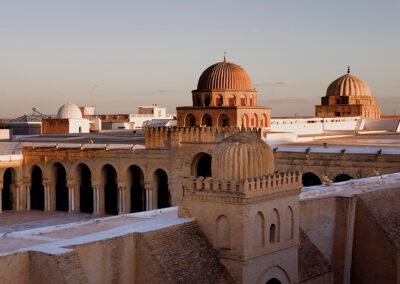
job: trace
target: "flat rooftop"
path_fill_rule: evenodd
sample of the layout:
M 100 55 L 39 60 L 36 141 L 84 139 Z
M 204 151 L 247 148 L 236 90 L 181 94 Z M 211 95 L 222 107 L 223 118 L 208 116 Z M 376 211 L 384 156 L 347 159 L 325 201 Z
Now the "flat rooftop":
M 177 207 L 163 209 L 108 217 L 98 217 L 88 214 L 72 214 L 52 212 L 27 211 L 17 212 L 3 212 L 0 216 L 0 256 L 19 252 L 36 251 L 51 253 L 61 253 L 69 251 L 70 246 L 112 238 L 138 232 L 146 232 L 160 229 L 192 221 L 190 218 L 181 218 L 177 217 Z

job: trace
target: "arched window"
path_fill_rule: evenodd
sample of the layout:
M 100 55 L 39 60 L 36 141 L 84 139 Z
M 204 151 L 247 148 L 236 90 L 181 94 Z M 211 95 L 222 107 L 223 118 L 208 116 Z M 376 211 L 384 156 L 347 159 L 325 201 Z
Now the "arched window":
M 12 168 L 7 168 L 4 173 L 3 175 L 3 179 L 2 200 L 2 210 L 11 210 L 13 209 L 14 201 L 14 196 L 15 182 L 16 174 L 14 169 Z
M 223 104 L 223 96 L 221 95 L 217 95 L 215 98 L 215 105 L 218 106 L 222 106 Z
M 32 167 L 31 176 L 31 180 L 30 201 L 30 208 L 34 210 L 44 210 L 45 208 L 44 203 L 45 205 L 45 198 L 43 182 L 43 178 L 42 171 L 40 167 L 36 165 Z
M 88 166 L 87 165 L 82 163 L 77 168 L 79 180 L 79 189 L 80 203 L 80 211 L 82 212 L 89 213 L 93 213 L 94 211 L 93 196 L 93 191 L 91 177 L 91 172 Z
M 246 96 L 245 95 L 241 95 L 240 100 L 240 105 L 242 106 L 246 106 Z
M 285 221 L 285 240 L 289 240 L 293 239 L 294 235 L 294 216 L 292 208 L 289 205 L 286 209 L 284 223 Z
M 67 185 L 66 180 L 66 171 L 64 167 L 61 163 L 55 163 L 52 170 L 53 172 L 53 177 L 54 185 L 53 189 L 55 190 L 56 204 L 56 210 L 63 211 L 68 211 L 69 207 L 69 197 Z
M 158 209 L 170 207 L 171 205 L 171 199 L 169 190 L 168 185 L 168 177 L 165 171 L 161 169 L 159 169 L 155 171 L 154 176 L 155 187 L 157 191 L 157 207 Z
M 212 117 L 208 114 L 204 114 L 202 118 L 202 126 L 204 126 L 211 127 L 212 125 Z
M 79 133 L 82 133 L 82 128 L 83 127 L 79 126 L 79 131 L 78 129 Z
M 271 224 L 270 227 L 270 243 L 272 243 L 276 242 L 276 226 L 275 224 Z
M 230 224 L 229 220 L 225 215 L 221 215 L 217 218 L 216 225 L 216 242 L 217 248 L 229 250 L 231 241 Z
M 260 212 L 258 212 L 255 217 L 255 226 L 254 231 L 255 239 L 254 243 L 256 248 L 259 247 L 264 247 L 265 245 L 265 220 L 264 215 Z
M 221 127 L 228 127 L 229 125 L 229 119 L 227 115 L 225 114 L 221 114 L 218 119 L 218 126 Z
M 249 118 L 247 114 L 243 114 L 242 117 L 242 127 L 244 127 L 248 128 L 249 126 Z
M 254 125 L 253 126 L 257 127 L 261 126 L 259 124 L 258 117 L 258 116 L 255 112 L 253 118 L 254 116 Z
M 279 242 L 280 232 L 280 220 L 279 213 L 277 209 L 273 209 L 272 212 L 271 216 L 270 231 L 270 243 Z
M 133 166 L 130 166 L 128 172 L 130 184 L 131 208 L 131 212 L 138 212 L 145 211 L 146 209 L 146 196 L 144 184 L 144 175 L 142 170 L 139 166 L 135 165 L 131 165 Z
M 202 152 L 195 156 L 192 163 L 192 175 L 196 177 L 200 177 L 201 176 L 205 178 L 206 177 L 211 177 L 212 172 L 211 171 L 212 158 L 209 154 Z
M 319 185 L 321 185 L 321 181 L 319 177 L 315 174 L 311 172 L 307 172 L 302 175 L 302 182 L 304 187 Z
M 268 127 L 268 119 L 266 114 L 264 112 L 263 116 L 264 124 L 261 126 Z
M 187 127 L 191 127 L 196 126 L 196 120 L 193 114 L 188 114 L 185 118 L 185 126 Z
M 336 182 L 340 182 L 347 181 L 353 179 L 350 175 L 346 174 L 340 174 L 336 176 L 334 180 L 335 184 Z
M 118 192 L 117 177 L 117 173 L 114 167 L 108 164 L 107 164 L 102 168 L 103 180 L 104 191 L 105 213 L 107 214 L 114 215 L 118 214 Z
M 204 105 L 205 107 L 209 107 L 211 103 L 210 95 L 209 94 L 205 94 L 207 95 L 204 95 Z
M 236 99 L 235 95 L 233 95 L 229 97 L 228 101 L 228 105 L 231 106 L 235 106 L 236 104 Z

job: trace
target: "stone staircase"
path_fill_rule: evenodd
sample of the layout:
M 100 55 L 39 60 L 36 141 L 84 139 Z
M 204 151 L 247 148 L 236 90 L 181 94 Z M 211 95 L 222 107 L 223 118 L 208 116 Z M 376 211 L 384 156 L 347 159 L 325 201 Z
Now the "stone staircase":
M 187 223 L 155 231 L 147 232 L 142 234 L 143 239 L 150 249 L 151 252 L 163 271 L 166 277 L 165 282 L 170 283 L 233 283 L 234 281 L 229 273 L 219 260 L 216 252 L 200 229 L 196 221 L 192 221 Z

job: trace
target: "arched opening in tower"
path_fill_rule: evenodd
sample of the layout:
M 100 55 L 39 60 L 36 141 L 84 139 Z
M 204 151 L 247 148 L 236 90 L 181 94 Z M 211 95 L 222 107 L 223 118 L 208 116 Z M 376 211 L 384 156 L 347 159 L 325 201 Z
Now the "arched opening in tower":
M 14 202 L 13 195 L 13 189 L 15 186 L 15 172 L 13 168 L 9 168 L 4 172 L 3 179 L 2 202 L 2 210 L 12 210 L 13 208 L 13 200 Z
M 204 114 L 202 118 L 202 126 L 204 126 L 211 127 L 212 125 L 212 117 L 208 114 Z
M 118 195 L 117 174 L 115 168 L 112 166 L 107 164 L 103 168 L 103 175 L 104 193 L 104 197 L 105 213 L 110 215 L 114 215 L 118 214 Z
M 39 167 L 35 165 L 32 169 L 31 174 L 31 186 L 30 195 L 31 209 L 36 210 L 44 210 L 45 198 L 43 182 L 43 178 L 42 171 Z
M 188 114 L 185 119 L 185 126 L 188 127 L 192 127 L 196 126 L 196 120 L 194 116 L 195 115 L 189 114 Z
M 336 176 L 334 180 L 335 184 L 337 182 L 342 182 L 347 181 L 353 179 L 350 175 L 346 174 L 340 174 Z
M 162 208 L 166 208 L 171 206 L 171 199 L 169 190 L 168 185 L 168 177 L 165 171 L 161 169 L 157 169 L 154 175 L 155 183 L 155 184 L 157 191 L 157 208 L 161 209 Z
M 319 177 L 316 174 L 309 172 L 302 174 L 302 183 L 304 187 L 319 185 L 321 185 L 321 181 Z
M 211 177 L 212 173 L 211 167 L 212 159 L 211 155 L 210 155 L 206 153 L 199 153 L 194 159 L 192 165 L 192 175 L 196 177 L 200 177 L 200 176 L 205 178 L 207 177 Z
M 53 172 L 55 184 L 56 206 L 56 210 L 61 211 L 68 211 L 69 205 L 68 190 L 66 180 L 66 171 L 63 165 L 59 163 L 55 163 L 53 167 Z
M 223 114 L 219 116 L 218 121 L 218 126 L 221 127 L 228 127 L 229 125 L 229 119 L 227 115 L 225 114 Z
M 279 279 L 273 278 L 269 280 L 265 283 L 268 284 L 281 284 L 281 281 L 277 280 Z
M 91 172 L 89 168 L 86 164 L 80 164 L 78 167 L 80 183 L 79 187 L 80 201 L 80 211 L 86 213 L 93 213 L 94 211 L 93 198 L 93 191 L 91 179 Z
M 131 212 L 138 212 L 145 211 L 146 209 L 146 193 L 144 185 L 144 176 L 143 172 L 140 167 L 136 166 L 137 165 L 133 165 L 129 168 L 130 176 L 130 180 L 131 208 Z

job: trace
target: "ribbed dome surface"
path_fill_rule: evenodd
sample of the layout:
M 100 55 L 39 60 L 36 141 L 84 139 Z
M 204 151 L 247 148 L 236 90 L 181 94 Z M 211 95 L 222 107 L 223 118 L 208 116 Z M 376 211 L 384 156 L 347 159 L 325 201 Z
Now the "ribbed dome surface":
M 365 82 L 353 75 L 349 73 L 332 82 L 327 89 L 326 96 L 370 96 L 371 94 L 369 86 Z
M 252 134 L 244 132 L 240 132 L 223 140 L 217 147 L 215 157 L 212 158 L 213 178 L 224 180 L 233 180 L 251 178 L 257 177 L 274 173 L 274 156 L 273 152 L 269 146 L 259 138 Z
M 70 103 L 67 103 L 60 107 L 60 108 L 57 113 L 57 118 L 62 119 L 78 119 L 82 118 L 82 113 L 78 106 L 74 104 Z
M 254 90 L 250 78 L 246 72 L 241 66 L 228 62 L 224 61 L 212 65 L 205 70 L 200 77 L 197 88 L 199 90 L 246 90 L 244 91 Z

